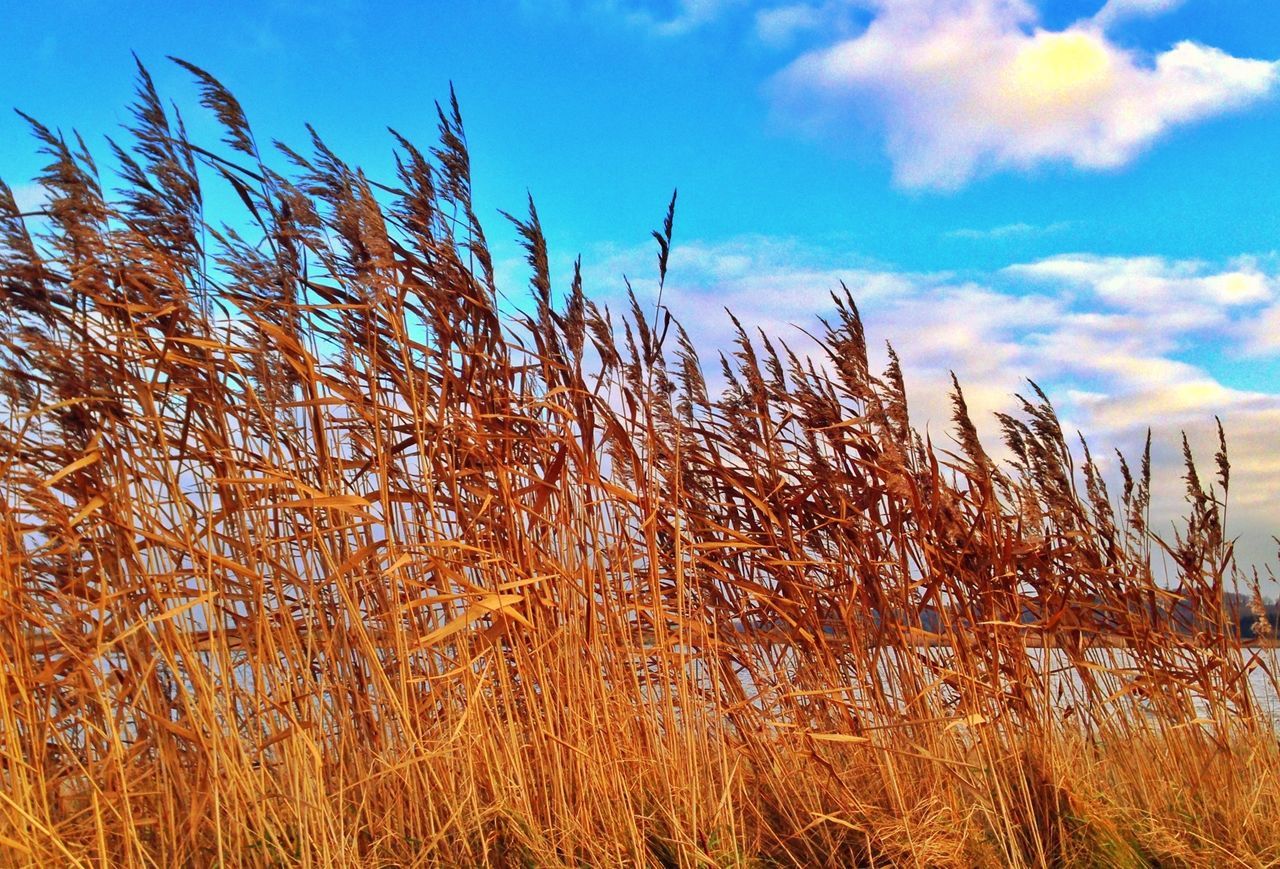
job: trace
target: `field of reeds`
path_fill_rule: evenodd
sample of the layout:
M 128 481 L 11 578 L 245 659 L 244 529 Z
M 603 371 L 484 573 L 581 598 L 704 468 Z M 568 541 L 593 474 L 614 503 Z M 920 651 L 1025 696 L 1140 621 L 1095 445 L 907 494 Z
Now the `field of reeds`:
M 0 864 L 54 866 L 1280 866 L 1280 753 L 1274 723 L 1249 686 L 1274 685 L 1271 650 L 1242 640 L 1226 595 L 1241 579 L 1223 522 L 1231 472 L 1225 449 L 1199 474 L 1188 451 L 1186 520 L 1163 541 L 1150 530 L 1150 458 L 1133 457 L 1110 482 L 1032 384 L 1017 416 L 1002 417 L 1002 456 L 981 443 L 957 383 L 952 437 L 935 444 L 912 430 L 899 364 L 874 372 L 854 299 L 840 291 L 831 322 L 813 323 L 818 356 L 794 355 L 778 337 L 745 333 L 709 377 L 674 311 L 635 297 L 612 315 L 573 285 L 553 288 L 537 212 L 511 219 L 528 252 L 532 291 L 503 288 L 526 315 L 508 316 L 472 199 L 467 146 L 456 101 L 440 108 L 438 144 L 423 150 L 396 135 L 398 177 L 373 180 L 312 137 L 304 149 L 259 144 L 235 98 L 207 73 L 188 65 L 226 137 L 196 144 L 142 71 L 130 129 L 100 171 L 84 142 L 32 122 L 49 201 L 25 216 L 0 185 Z M 655 236 L 656 274 L 665 278 L 673 237 L 671 212 Z M 240 213 L 205 214 L 204 189 L 232 190 Z

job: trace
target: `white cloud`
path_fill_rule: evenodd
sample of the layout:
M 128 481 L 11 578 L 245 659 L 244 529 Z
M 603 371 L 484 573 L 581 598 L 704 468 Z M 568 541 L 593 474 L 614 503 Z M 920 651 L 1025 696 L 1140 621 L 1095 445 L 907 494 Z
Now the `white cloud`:
M 1102 9 L 1094 16 L 1094 20 L 1103 26 L 1107 26 L 1124 18 L 1154 16 L 1159 15 L 1172 10 L 1183 4 L 1186 0 L 1109 0 Z
M 1276 278 L 1264 272 L 1256 258 L 1241 258 L 1230 263 L 1227 269 L 1206 273 L 1206 264 L 1194 261 L 1169 261 L 1159 257 L 1103 257 L 1080 254 L 1069 254 L 1047 258 L 1033 263 L 1010 266 L 1009 273 L 1038 278 L 1056 279 L 1091 286 L 1106 301 L 1124 307 L 1164 307 L 1175 303 L 1206 302 L 1226 307 L 1265 301 L 1276 295 Z
M 15 202 L 20 212 L 31 212 L 36 211 L 44 207 L 48 200 L 48 191 L 42 185 L 33 183 L 15 185 L 12 190 Z
M 1040 28 L 1036 8 L 1024 0 L 873 0 L 874 17 L 863 33 L 802 55 L 774 78 L 770 89 L 777 108 L 808 125 L 839 134 L 869 109 L 883 127 L 898 184 L 912 188 L 955 189 L 978 176 L 1000 170 L 1024 170 L 1049 162 L 1066 162 L 1085 169 L 1107 169 L 1126 164 L 1170 128 L 1245 106 L 1270 94 L 1279 74 L 1275 62 L 1236 58 L 1218 49 L 1184 41 L 1150 59 L 1113 42 L 1098 23 L 1086 20 L 1058 32 Z
M 1037 238 L 1060 233 L 1072 227 L 1073 223 L 1069 221 L 1061 221 L 1046 225 L 1037 225 L 1021 222 L 1002 225 L 986 229 L 963 228 L 947 232 L 944 237 L 955 239 L 971 240 L 975 241 Z
M 1257 356 L 1280 356 L 1280 303 L 1276 303 L 1261 311 L 1246 330 L 1245 341 L 1245 350 L 1248 355 Z
M 847 0 L 823 0 L 823 2 L 794 2 L 766 7 L 755 12 L 755 35 L 764 43 L 778 47 L 789 46 L 798 36 L 820 32 L 827 34 L 844 32 L 849 24 L 849 15 L 854 5 Z
M 681 36 L 699 29 L 717 20 L 730 8 L 741 4 L 745 0 L 677 0 L 671 10 L 655 11 L 650 3 L 630 3 L 625 0 L 600 0 L 599 6 L 619 15 L 630 23 L 642 27 L 659 36 Z
M 1262 314 L 1280 323 L 1280 266 L 1244 258 L 1222 264 L 1080 255 L 1056 257 L 965 279 L 949 274 L 907 273 L 876 265 L 838 266 L 852 260 L 793 242 L 752 236 L 718 244 L 695 242 L 676 246 L 664 298 L 713 363 L 715 350 L 729 347 L 732 337 L 724 306 L 732 309 L 749 329 L 759 327 L 804 353 L 814 346 L 795 326 L 813 330 L 815 315 L 831 312 L 830 291 L 847 282 L 861 310 L 872 351 L 883 365 L 883 341 L 889 340 L 903 359 L 914 425 L 928 428 L 937 443 L 950 428 L 949 370 L 956 370 L 975 419 L 992 454 L 1001 454 L 993 411 L 1015 411 L 1014 392 L 1026 392 L 1025 377 L 1034 379 L 1051 392 L 1067 430 L 1082 429 L 1104 466 L 1110 466 L 1111 445 L 1137 456 L 1148 425 L 1153 429 L 1158 500 L 1153 518 L 1163 527 L 1182 510 L 1180 432 L 1186 429 L 1207 478 L 1216 441 L 1214 415 L 1222 416 L 1228 434 L 1234 470 L 1231 519 L 1245 561 L 1273 558 L 1268 536 L 1280 530 L 1280 462 L 1275 453 L 1275 432 L 1280 429 L 1280 387 L 1262 392 L 1229 385 L 1196 359 L 1199 343 L 1242 344 Z M 628 272 L 641 299 L 651 299 L 656 288 L 635 279 L 653 272 L 651 248 L 613 252 L 587 274 L 588 286 L 607 293 Z M 1272 342 L 1269 352 L 1280 356 L 1280 342 Z
M 766 43 L 777 45 L 787 44 L 799 33 L 813 29 L 822 23 L 822 15 L 818 9 L 807 4 L 794 4 L 757 11 L 755 22 L 757 36 Z

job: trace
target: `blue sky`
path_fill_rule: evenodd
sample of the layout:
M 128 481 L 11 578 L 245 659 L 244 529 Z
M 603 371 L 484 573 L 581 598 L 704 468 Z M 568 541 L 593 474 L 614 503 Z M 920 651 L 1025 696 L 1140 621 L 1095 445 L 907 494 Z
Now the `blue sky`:
M 946 370 L 956 369 L 980 412 L 1005 408 L 1024 374 L 1048 383 L 1068 420 L 1099 442 L 1132 449 L 1147 424 L 1155 426 L 1161 460 L 1172 460 L 1181 428 L 1208 458 L 1212 417 L 1221 413 L 1235 447 L 1239 491 L 1233 515 L 1251 558 L 1267 554 L 1266 536 L 1280 529 L 1280 338 L 1280 151 L 1280 7 L 1271 0 L 769 0 L 498 0 L 424 3 L 320 2 L 181 4 L 83 2 L 18 5 L 5 12 L 10 54 L 0 73 L 0 100 L 53 126 L 82 130 L 104 158 L 101 134 L 119 129 L 132 96 L 132 50 L 150 67 L 162 92 L 178 100 L 197 139 L 217 137 L 186 74 L 163 58 L 178 55 L 216 74 L 242 101 L 259 136 L 300 143 L 309 120 L 336 151 L 378 176 L 391 174 L 390 126 L 423 144 L 434 137 L 433 103 L 455 84 L 467 123 L 479 204 L 512 288 L 522 279 L 516 249 L 496 210 L 520 210 L 527 190 L 534 195 L 560 269 L 581 252 L 596 296 L 615 297 L 624 271 L 645 287 L 654 257 L 648 239 L 674 186 L 680 187 L 670 301 L 709 346 L 725 339 L 722 303 L 778 332 L 824 311 L 826 291 L 846 280 L 864 306 L 870 335 L 892 339 L 904 358 L 920 425 L 942 426 Z M 39 163 L 20 118 L 0 114 L 0 176 L 31 200 Z M 1164 492 L 1170 510 L 1179 506 L 1173 477 Z

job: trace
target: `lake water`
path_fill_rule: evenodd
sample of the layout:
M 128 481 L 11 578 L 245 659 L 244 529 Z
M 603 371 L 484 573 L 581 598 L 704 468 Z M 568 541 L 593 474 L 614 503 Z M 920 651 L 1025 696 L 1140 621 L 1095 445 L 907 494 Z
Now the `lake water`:
M 1093 682 L 1092 698 L 1109 698 L 1118 707 L 1155 711 L 1147 692 L 1153 688 L 1131 655 L 1123 649 L 1100 649 L 1090 652 L 1085 668 L 1072 666 L 1065 652 L 1055 649 L 1029 649 L 1036 670 L 1046 682 L 1036 687 L 1052 698 L 1055 706 L 1064 710 L 1074 705 L 1081 710 L 1091 708 L 1101 716 L 1106 712 L 1090 702 L 1085 680 Z M 847 689 L 834 692 L 800 684 L 805 680 L 795 678 L 804 668 L 790 652 L 775 648 L 768 687 L 753 685 L 749 676 L 743 675 L 740 681 L 761 707 L 772 706 L 781 696 L 798 692 L 832 696 L 856 709 L 876 707 L 871 698 L 890 695 L 901 709 L 906 707 L 918 689 L 907 687 L 894 675 L 902 653 L 884 650 L 878 679 L 870 679 L 850 669 Z M 1270 674 L 1280 674 L 1280 650 L 1246 650 L 1245 663 L 1251 666 L 1247 681 L 1256 706 L 1263 716 L 1280 726 L 1280 698 Z M 918 678 L 923 670 L 944 675 L 950 668 L 952 653 L 948 647 L 912 650 L 911 654 L 926 655 L 932 665 L 930 669 L 914 661 L 910 666 Z M 1185 710 L 1187 701 L 1196 709 L 1192 717 L 1205 716 L 1209 708 L 1193 682 L 1186 680 L 1187 692 L 1161 691 L 1166 700 Z M 956 691 L 935 685 L 931 690 L 940 692 L 943 701 L 956 698 Z M 1183 672 L 1194 668 L 1194 659 L 1189 656 L 1187 661 L 1179 662 Z M 1006 682 L 1003 689 L 1010 692 L 1018 687 Z

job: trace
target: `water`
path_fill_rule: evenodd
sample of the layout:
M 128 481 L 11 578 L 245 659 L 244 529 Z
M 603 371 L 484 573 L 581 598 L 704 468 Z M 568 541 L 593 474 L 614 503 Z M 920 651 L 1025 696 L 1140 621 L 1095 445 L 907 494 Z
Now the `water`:
M 1097 708 L 1097 698 L 1109 698 L 1115 710 L 1144 710 L 1154 715 L 1156 708 L 1148 692 L 1160 693 L 1166 701 L 1182 703 L 1189 699 L 1194 712 L 1186 718 L 1209 718 L 1209 705 L 1191 680 L 1185 680 L 1186 694 L 1153 685 L 1130 652 L 1116 647 L 1091 650 L 1083 668 L 1073 665 L 1067 653 L 1059 649 L 1028 649 L 1034 668 L 1046 682 L 1038 686 L 1062 713 L 1074 705 L 1080 712 L 1091 711 L 1105 718 L 1109 709 Z M 898 675 L 900 666 L 927 683 L 951 670 L 953 653 L 948 646 L 913 649 L 904 654 L 926 656 L 931 666 L 922 665 L 919 660 L 903 661 L 901 650 L 881 649 L 878 678 L 873 679 L 850 668 L 846 689 L 829 692 L 811 692 L 814 696 L 829 695 L 856 708 L 869 710 L 880 704 L 870 702 L 877 696 L 889 695 L 901 709 L 907 709 L 918 690 L 906 686 Z M 795 677 L 805 665 L 792 650 L 773 647 L 768 655 L 774 663 L 757 671 L 773 676 L 757 687 L 747 673 L 740 675 L 740 682 L 759 708 L 780 710 L 778 699 L 800 688 Z M 1280 650 L 1245 649 L 1249 688 L 1259 713 L 1280 727 L 1280 698 L 1270 674 L 1280 674 Z M 929 688 L 946 706 L 960 698 L 957 691 L 942 683 Z M 1180 665 L 1183 672 L 1194 670 L 1198 662 L 1190 649 Z M 1086 688 L 1086 677 L 1094 683 L 1093 702 Z M 999 687 L 1011 692 L 1018 687 L 1007 681 Z M 1174 672 L 1165 686 L 1181 681 Z M 979 696 L 992 689 L 987 685 L 974 693 Z

